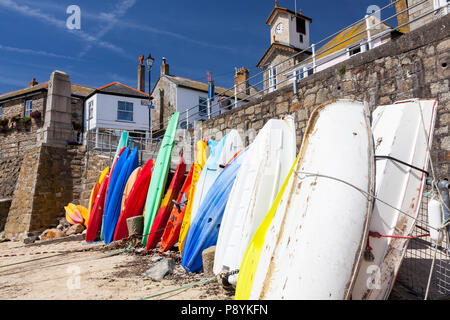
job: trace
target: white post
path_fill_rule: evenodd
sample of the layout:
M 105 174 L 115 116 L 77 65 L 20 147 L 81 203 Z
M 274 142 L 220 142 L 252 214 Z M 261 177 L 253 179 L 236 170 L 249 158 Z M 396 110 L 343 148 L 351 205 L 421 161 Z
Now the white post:
M 368 15 L 365 16 L 366 24 L 366 29 L 367 35 L 368 47 L 370 51 L 372 48 L 371 40 L 371 35 L 370 28 L 371 30 L 370 20 L 370 16 Z
M 95 130 L 95 148 L 98 148 L 98 138 L 99 130 L 97 127 Z
M 208 119 L 211 119 L 211 101 L 209 97 L 207 100 L 207 107 Z
M 316 71 L 316 59 L 315 48 L 315 44 L 312 44 L 312 49 L 313 65 L 313 75 Z

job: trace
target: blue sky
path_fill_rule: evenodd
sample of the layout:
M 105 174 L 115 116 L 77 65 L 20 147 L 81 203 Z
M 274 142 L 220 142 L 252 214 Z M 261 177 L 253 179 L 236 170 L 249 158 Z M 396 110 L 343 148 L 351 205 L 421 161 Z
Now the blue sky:
M 231 87 L 233 83 L 234 68 L 245 66 L 254 74 L 259 71 L 255 66 L 270 44 L 269 29 L 264 23 L 274 6 L 274 0 L 233 0 L 223 1 L 201 0 L 192 1 L 180 0 L 163 1 L 129 0 L 94 1 L 60 0 L 0 0 L 0 94 L 27 86 L 33 76 L 40 82 L 47 81 L 52 71 L 57 69 L 69 73 L 73 83 L 99 87 L 115 80 L 136 88 L 138 55 L 150 53 L 156 59 L 152 74 L 152 85 L 157 80 L 162 57 L 166 57 L 172 74 L 205 81 L 207 71 L 212 71 L 216 85 Z M 317 42 L 363 17 L 370 5 L 385 6 L 391 0 L 325 0 L 305 1 L 297 0 L 297 8 L 303 10 L 303 14 L 313 19 L 311 30 L 312 42 Z M 81 8 L 81 30 L 70 30 L 66 28 L 67 7 L 74 4 Z M 279 5 L 294 10 L 294 0 L 280 0 Z M 388 13 L 384 13 L 382 18 L 388 17 Z

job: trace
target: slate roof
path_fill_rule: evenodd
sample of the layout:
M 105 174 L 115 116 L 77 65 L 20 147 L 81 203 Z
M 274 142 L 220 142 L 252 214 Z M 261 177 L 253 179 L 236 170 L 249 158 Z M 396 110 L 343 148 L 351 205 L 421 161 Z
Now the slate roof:
M 90 96 L 94 94 L 95 93 L 100 93 L 116 95 L 127 96 L 145 99 L 149 99 L 149 94 L 146 93 L 133 88 L 116 81 L 116 82 L 111 83 L 102 87 L 98 88 L 93 92 L 88 96 Z
M 16 98 L 41 91 L 48 91 L 48 81 L 37 84 L 38 85 L 30 86 L 25 88 L 13 91 L 6 93 L 0 95 L 0 101 L 10 100 Z M 86 97 L 95 90 L 95 88 L 87 86 L 75 84 L 72 83 L 71 86 L 72 95 L 80 96 L 82 97 Z

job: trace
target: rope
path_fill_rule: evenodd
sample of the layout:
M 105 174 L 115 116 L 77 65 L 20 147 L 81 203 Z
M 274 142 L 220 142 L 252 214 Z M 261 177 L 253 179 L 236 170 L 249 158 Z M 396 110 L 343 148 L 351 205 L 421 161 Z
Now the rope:
M 416 239 L 424 237 L 428 237 L 430 235 L 429 233 L 420 235 L 418 236 L 406 236 L 388 235 L 384 235 L 377 232 L 369 231 L 369 236 L 371 237 L 378 238 L 387 237 L 385 238 L 390 238 L 409 239 Z
M 93 259 L 91 258 L 72 261 L 56 264 L 39 267 L 35 268 L 12 272 L 12 273 L 0 273 L 0 276 L 4 276 L 13 275 L 30 271 L 34 271 L 47 268 L 69 264 L 78 262 L 91 261 L 97 260 L 109 257 L 123 253 L 131 250 L 132 248 L 133 247 L 129 246 L 125 249 L 111 252 L 103 255 L 99 257 Z M 6 270 L 6 272 L 10 271 Z
M 142 298 L 141 300 L 148 300 L 155 297 L 159 296 L 176 291 L 184 289 L 187 290 L 197 285 L 204 284 L 205 284 L 212 281 L 216 279 L 216 277 L 210 277 L 212 278 L 203 279 L 199 281 L 185 285 L 172 289 L 161 292 Z

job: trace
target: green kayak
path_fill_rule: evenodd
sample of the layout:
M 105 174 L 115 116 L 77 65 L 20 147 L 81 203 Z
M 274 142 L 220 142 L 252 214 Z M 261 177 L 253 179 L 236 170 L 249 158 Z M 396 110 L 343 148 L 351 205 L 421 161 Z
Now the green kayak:
M 174 145 L 175 137 L 179 119 L 179 111 L 173 114 L 161 144 L 153 171 L 147 195 L 144 216 L 144 226 L 142 243 L 146 246 L 148 236 L 161 202 L 167 179 L 171 160 L 172 152 Z

